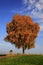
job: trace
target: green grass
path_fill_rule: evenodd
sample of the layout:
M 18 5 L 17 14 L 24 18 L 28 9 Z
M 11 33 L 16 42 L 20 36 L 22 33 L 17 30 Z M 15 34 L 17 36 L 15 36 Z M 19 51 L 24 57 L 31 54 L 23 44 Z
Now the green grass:
M 26 55 L 22 56 L 16 56 L 12 57 L 0 58 L 0 65 L 43 65 L 43 56 L 41 55 Z

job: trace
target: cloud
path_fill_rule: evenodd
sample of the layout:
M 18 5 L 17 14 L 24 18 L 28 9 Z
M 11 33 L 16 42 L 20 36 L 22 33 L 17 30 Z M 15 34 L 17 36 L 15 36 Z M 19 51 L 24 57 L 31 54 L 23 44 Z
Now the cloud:
M 39 10 L 39 11 L 43 9 L 43 4 L 39 3 L 36 3 L 35 5 Z
M 40 30 L 43 31 L 43 24 L 41 27 L 40 25 Z
M 30 0 L 28 1 L 32 4 L 35 3 L 35 0 Z
M 33 17 L 37 18 L 41 18 L 42 20 L 43 16 L 43 13 L 39 12 L 36 12 L 35 9 L 30 13 L 34 16 Z
M 39 0 L 40 3 L 43 3 L 43 0 Z
M 23 4 L 27 4 L 28 2 L 28 0 L 23 0 Z
M 11 12 L 12 12 L 15 13 L 13 12 L 18 13 L 28 15 L 32 16 L 34 18 L 39 18 L 43 19 L 43 0 L 22 0 L 22 5 L 23 5 L 20 9 L 16 10 L 12 10 Z
M 0 42 L 0 46 L 7 46 L 5 44 L 1 44 Z
M 43 18 L 43 1 L 42 0 L 23 0 L 23 2 L 25 5 L 24 6 L 27 5 L 27 7 L 25 7 L 26 10 L 24 11 L 23 9 L 22 12 L 24 12 L 28 10 L 28 12 L 27 13 L 30 13 L 32 16 L 34 16 L 34 17 Z M 29 12 L 30 11 L 30 12 Z

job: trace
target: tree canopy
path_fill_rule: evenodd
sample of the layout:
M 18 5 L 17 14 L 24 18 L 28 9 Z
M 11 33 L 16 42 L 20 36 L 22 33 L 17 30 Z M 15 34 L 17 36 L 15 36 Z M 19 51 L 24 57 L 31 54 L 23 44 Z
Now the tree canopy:
M 27 16 L 23 15 L 25 16 L 20 15 L 16 14 L 18 15 L 13 16 L 12 21 L 7 23 L 6 27 L 7 35 L 4 40 L 12 43 L 13 45 L 14 43 L 16 47 L 19 48 L 21 47 L 25 49 L 28 48 L 28 49 L 36 47 L 35 46 L 35 40 L 37 36 L 40 29 L 40 27 L 38 23 L 33 22 L 32 18 L 29 16 Z

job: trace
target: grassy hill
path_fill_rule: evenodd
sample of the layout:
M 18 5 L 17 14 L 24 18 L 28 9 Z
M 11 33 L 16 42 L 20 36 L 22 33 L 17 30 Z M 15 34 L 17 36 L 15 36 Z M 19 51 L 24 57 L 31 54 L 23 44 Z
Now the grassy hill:
M 43 55 L 17 55 L 17 56 L 5 57 L 0 58 L 0 65 L 43 65 Z

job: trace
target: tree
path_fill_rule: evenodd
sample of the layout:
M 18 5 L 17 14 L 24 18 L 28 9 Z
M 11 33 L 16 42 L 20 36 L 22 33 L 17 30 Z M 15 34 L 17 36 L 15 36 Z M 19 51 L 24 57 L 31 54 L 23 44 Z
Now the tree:
M 8 51 L 10 52 L 11 55 L 13 51 L 13 50 Z
M 4 38 L 4 40 L 12 43 L 12 44 L 16 44 L 14 45 L 18 48 L 22 47 L 23 49 L 23 54 L 24 52 L 24 51 L 26 48 L 31 49 L 29 48 L 34 48 L 35 46 L 34 42 L 35 44 L 35 40 L 38 34 L 40 28 L 38 23 L 33 22 L 30 16 L 23 16 L 16 14 L 18 15 L 13 16 L 13 17 L 12 21 L 7 23 L 6 28 L 7 32 L 7 36 Z
M 11 54 L 13 51 L 14 50 L 10 50 Z

